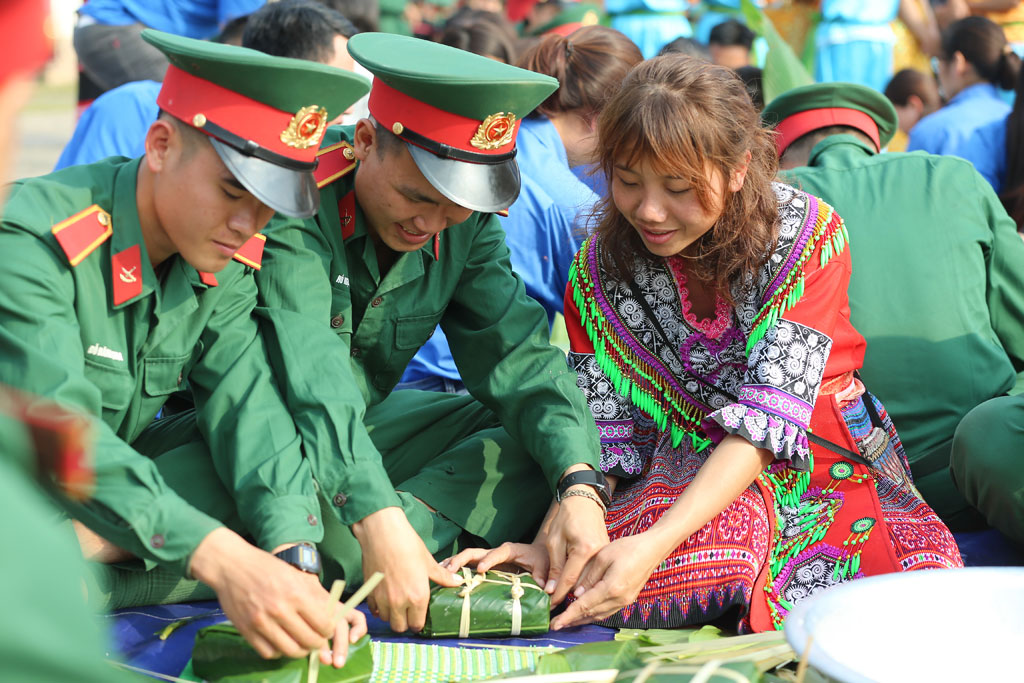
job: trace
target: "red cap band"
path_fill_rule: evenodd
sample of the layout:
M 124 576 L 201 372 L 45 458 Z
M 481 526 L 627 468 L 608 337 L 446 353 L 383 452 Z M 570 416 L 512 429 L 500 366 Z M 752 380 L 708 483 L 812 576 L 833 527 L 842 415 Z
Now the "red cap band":
M 397 123 L 431 140 L 474 154 L 489 155 L 509 154 L 515 147 L 515 141 L 521 121 L 516 119 L 513 124 L 513 132 L 510 141 L 494 149 L 487 149 L 471 143 L 484 128 L 483 122 L 439 109 L 390 87 L 379 78 L 375 78 L 368 102 L 369 111 L 376 121 L 393 132 Z
M 296 161 L 311 163 L 315 161 L 321 135 L 317 135 L 310 146 L 302 149 L 282 142 L 282 134 L 294 124 L 297 114 L 285 112 L 191 74 L 171 65 L 168 69 L 157 102 L 160 107 L 180 120 L 202 131 L 205 121 L 209 121 L 246 140 L 252 140 L 267 150 Z M 323 116 L 326 123 L 326 111 Z
M 835 125 L 840 125 L 852 127 L 866 134 L 873 142 L 877 152 L 881 151 L 879 131 L 877 124 L 872 117 L 862 111 L 846 108 L 822 108 L 799 112 L 788 117 L 779 122 L 775 129 L 778 154 L 781 156 L 792 143 L 801 137 L 818 129 Z

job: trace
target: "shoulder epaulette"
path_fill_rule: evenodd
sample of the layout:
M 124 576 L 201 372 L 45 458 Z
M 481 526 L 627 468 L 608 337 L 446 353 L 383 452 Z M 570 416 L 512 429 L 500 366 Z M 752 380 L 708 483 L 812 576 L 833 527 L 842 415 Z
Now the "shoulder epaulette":
M 254 234 L 234 255 L 235 259 L 244 264 L 257 270 L 261 269 L 262 259 L 266 238 L 263 234 Z
M 112 226 L 111 215 L 95 204 L 54 225 L 51 230 L 68 259 L 71 266 L 76 266 L 87 256 L 112 235 Z
M 509 209 L 507 208 L 505 209 L 494 212 L 499 216 L 504 217 L 508 217 L 509 215 Z
M 322 149 L 317 154 L 318 165 L 314 172 L 314 176 L 319 190 L 355 169 L 356 163 L 352 145 L 347 142 L 343 141 Z

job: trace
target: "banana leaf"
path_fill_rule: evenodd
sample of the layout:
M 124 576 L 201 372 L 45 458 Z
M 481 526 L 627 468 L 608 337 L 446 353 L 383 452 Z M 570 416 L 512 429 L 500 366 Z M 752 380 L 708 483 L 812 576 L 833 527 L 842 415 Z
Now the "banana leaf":
M 468 612 L 468 637 L 507 637 L 511 635 L 514 609 L 513 582 L 518 582 L 521 586 L 518 590 L 521 594 L 518 599 L 521 618 L 520 635 L 533 635 L 546 633 L 549 629 L 550 613 L 550 598 L 529 575 L 515 575 L 502 572 L 490 571 L 483 575 L 466 573 L 464 585 L 452 588 L 436 586 L 431 591 L 426 622 L 421 634 L 430 637 L 459 637 L 464 609 Z M 467 591 L 469 600 L 467 604 L 465 597 Z
M 805 65 L 779 33 L 770 19 L 750 0 L 741 0 L 741 11 L 749 28 L 765 39 L 769 47 L 764 66 L 762 80 L 764 103 L 771 102 L 774 98 L 795 87 L 811 84 L 814 80 Z
M 615 636 L 615 640 L 630 640 L 635 639 L 640 641 L 641 645 L 669 645 L 679 643 L 693 643 L 730 637 L 713 625 L 705 625 L 699 628 L 655 629 L 619 629 Z
M 232 624 L 218 624 L 201 629 L 197 634 L 192 661 L 194 673 L 211 682 L 250 683 L 306 683 L 309 661 L 306 657 L 294 659 L 289 658 L 263 659 L 245 640 Z M 370 638 L 366 635 L 350 647 L 345 665 L 341 669 L 325 665 L 319 668 L 319 681 L 323 683 L 363 683 L 369 680 L 374 666 Z

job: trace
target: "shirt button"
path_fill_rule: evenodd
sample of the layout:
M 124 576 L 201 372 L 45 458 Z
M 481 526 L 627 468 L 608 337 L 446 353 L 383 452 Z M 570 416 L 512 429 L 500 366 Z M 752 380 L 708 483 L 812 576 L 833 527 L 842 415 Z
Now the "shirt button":
M 335 315 L 337 316 L 332 317 L 330 321 L 330 326 L 333 328 L 338 328 L 342 326 L 344 322 L 344 316 L 340 315 Z
M 153 548 L 159 549 L 163 547 L 165 543 L 165 537 L 161 534 L 155 534 L 150 538 L 150 543 Z
M 353 347 L 351 350 L 351 356 L 357 358 L 361 356 L 362 350 L 358 347 Z
M 382 302 L 382 297 L 377 296 L 371 303 L 371 307 L 378 307 Z
M 309 514 L 307 518 L 307 522 L 312 526 L 316 526 L 318 522 L 318 521 L 317 517 L 313 514 Z
M 338 493 L 333 497 L 332 501 L 335 506 L 340 507 L 344 506 L 347 502 L 347 496 L 343 493 Z

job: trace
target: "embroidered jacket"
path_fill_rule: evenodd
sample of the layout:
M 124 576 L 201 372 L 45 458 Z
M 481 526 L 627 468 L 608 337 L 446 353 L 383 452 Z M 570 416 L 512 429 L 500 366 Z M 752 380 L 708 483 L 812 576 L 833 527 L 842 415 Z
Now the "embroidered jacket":
M 566 316 L 572 350 L 568 358 L 601 432 L 603 470 L 623 476 L 636 476 L 664 432 L 677 447 L 685 436 L 698 452 L 730 434 L 738 434 L 801 471 L 810 469 L 807 431 L 823 379 L 840 376 L 861 366 L 865 342 L 850 324 L 846 288 L 850 271 L 844 223 L 831 207 L 816 198 L 782 184 L 773 185 L 779 208 L 778 239 L 753 282 L 733 284 L 734 307 L 719 299 L 714 321 L 699 321 L 689 312 L 684 270 L 679 259 L 639 260 L 633 272 L 633 286 L 604 272 L 601 238 L 590 237 L 575 258 L 566 297 Z M 648 310 L 656 317 L 662 331 L 651 321 Z M 646 299 L 646 308 L 636 299 L 638 293 Z

